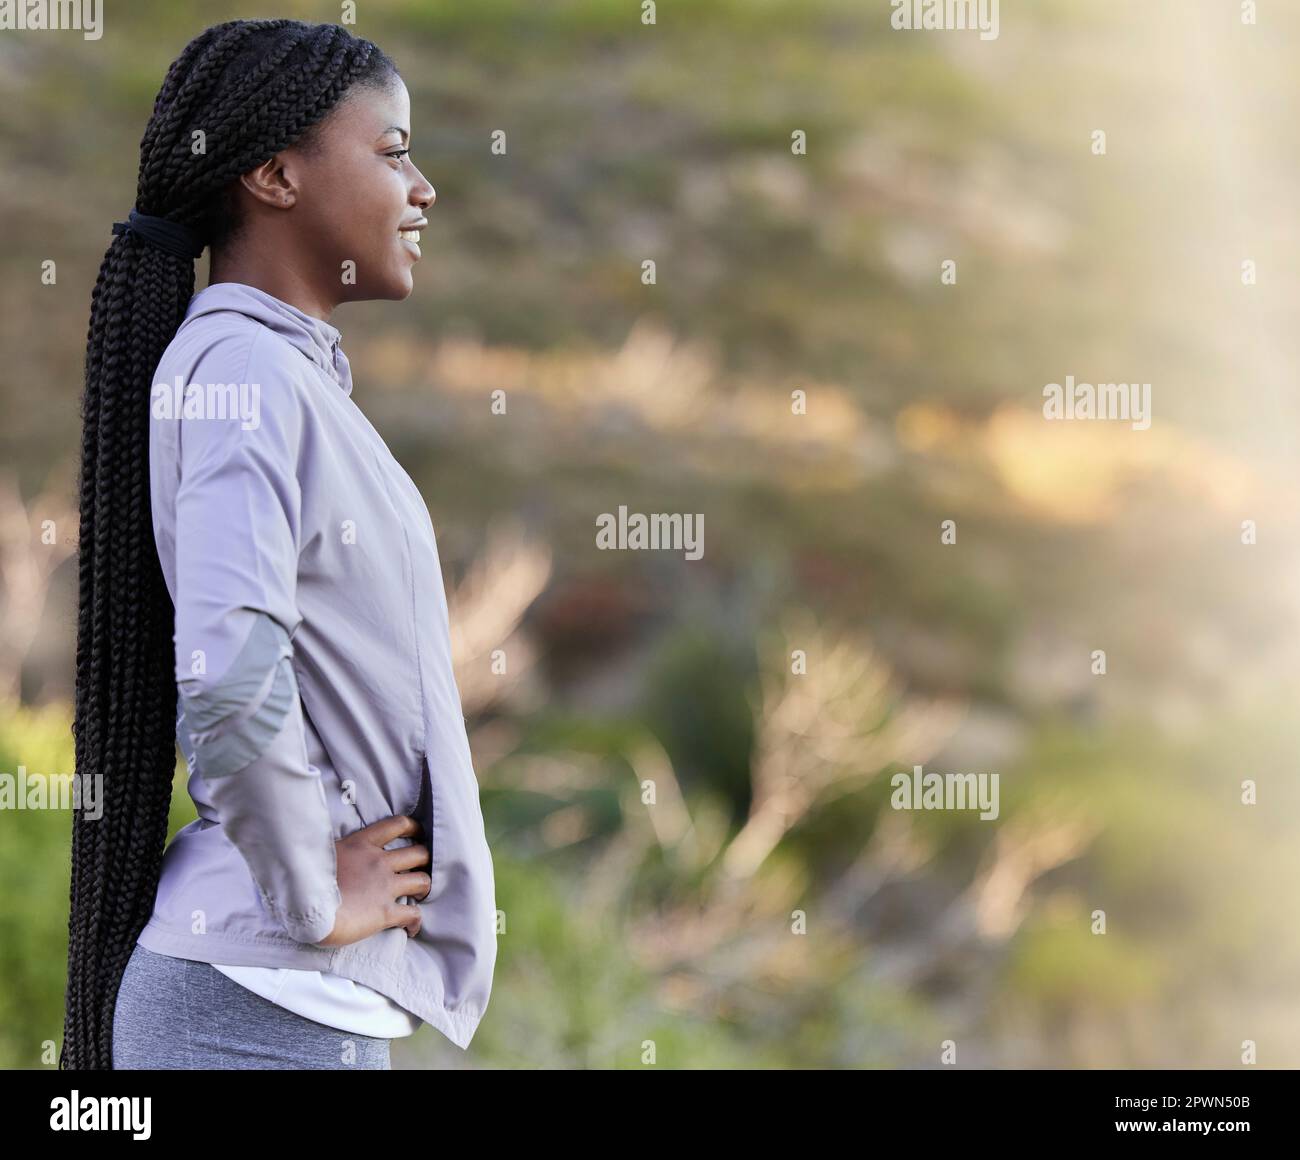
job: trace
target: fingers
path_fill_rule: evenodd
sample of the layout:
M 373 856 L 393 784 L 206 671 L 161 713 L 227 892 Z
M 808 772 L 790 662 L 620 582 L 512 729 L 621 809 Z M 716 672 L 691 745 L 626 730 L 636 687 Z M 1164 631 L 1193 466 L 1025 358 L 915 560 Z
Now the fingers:
M 398 896 L 409 896 L 418 901 L 426 899 L 431 891 L 432 881 L 430 874 L 420 872 L 396 874 Z
M 420 910 L 417 906 L 405 905 L 394 903 L 391 908 L 391 914 L 388 927 L 397 927 L 405 929 L 407 936 L 412 938 L 419 934 L 422 927 L 422 918 Z
M 397 838 L 414 838 L 422 833 L 419 822 L 408 815 L 393 815 L 370 824 L 357 832 L 366 834 L 368 840 L 381 847 Z
M 430 859 L 430 852 L 427 846 L 416 843 L 385 852 L 385 857 L 390 869 L 394 871 L 402 871 L 414 869 L 428 864 Z

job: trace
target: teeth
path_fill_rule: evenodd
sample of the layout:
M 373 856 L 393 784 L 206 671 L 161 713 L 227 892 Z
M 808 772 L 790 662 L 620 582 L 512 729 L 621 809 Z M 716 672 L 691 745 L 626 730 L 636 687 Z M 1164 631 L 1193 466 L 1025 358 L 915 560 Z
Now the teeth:
M 418 244 L 420 240 L 419 231 L 415 230 L 401 230 L 399 233 L 399 238 Z

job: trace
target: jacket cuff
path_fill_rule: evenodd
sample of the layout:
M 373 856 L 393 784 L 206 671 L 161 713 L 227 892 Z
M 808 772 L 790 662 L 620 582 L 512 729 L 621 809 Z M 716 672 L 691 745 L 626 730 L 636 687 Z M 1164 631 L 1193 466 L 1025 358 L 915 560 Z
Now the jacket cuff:
M 333 929 L 338 909 L 341 905 L 341 896 L 336 882 L 331 886 L 330 896 L 305 911 L 291 911 L 283 908 L 263 892 L 263 900 L 271 914 L 290 936 L 299 942 L 314 944 L 328 936 Z

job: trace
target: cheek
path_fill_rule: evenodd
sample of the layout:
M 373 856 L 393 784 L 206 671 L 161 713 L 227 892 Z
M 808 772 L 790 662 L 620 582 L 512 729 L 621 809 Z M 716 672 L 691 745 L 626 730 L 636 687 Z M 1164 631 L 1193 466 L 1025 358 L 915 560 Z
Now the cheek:
M 372 171 L 364 177 L 364 185 L 359 178 L 352 191 L 353 212 L 360 227 L 372 234 L 394 234 L 403 215 L 406 202 L 406 184 L 403 175 L 389 165 L 386 172 L 376 173 Z
M 407 193 L 406 174 L 386 158 L 378 161 L 370 156 L 336 160 L 329 173 L 328 196 L 314 204 L 309 225 L 309 234 L 323 253 L 333 255 L 329 261 L 353 259 L 363 267 L 367 259 L 383 253 L 385 262 L 399 260 L 401 252 L 395 231 L 405 212 Z
M 336 224 L 350 225 L 353 230 L 364 232 L 389 222 L 400 215 L 405 199 L 405 179 L 386 158 L 376 161 L 372 156 L 349 161 L 336 167 L 330 175 L 328 209 Z
M 334 211 L 336 217 L 324 231 L 324 236 L 333 240 L 333 249 L 339 252 L 342 256 L 362 260 L 367 256 L 373 256 L 387 239 L 386 217 L 376 212 L 373 201 L 363 197 L 347 196 L 340 199 Z

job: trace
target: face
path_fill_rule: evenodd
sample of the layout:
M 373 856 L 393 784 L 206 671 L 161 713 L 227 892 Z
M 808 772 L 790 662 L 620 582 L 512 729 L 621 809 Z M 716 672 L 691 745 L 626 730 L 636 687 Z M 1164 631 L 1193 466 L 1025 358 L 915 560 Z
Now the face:
M 315 146 L 305 151 L 292 146 L 278 154 L 280 191 L 289 195 L 291 211 L 281 219 L 293 262 L 327 299 L 337 302 L 374 299 L 403 300 L 413 291 L 412 267 L 420 260 L 419 231 L 427 225 L 426 212 L 435 201 L 435 191 L 409 157 L 410 103 L 406 85 L 397 77 L 388 90 L 354 87 L 319 127 Z

